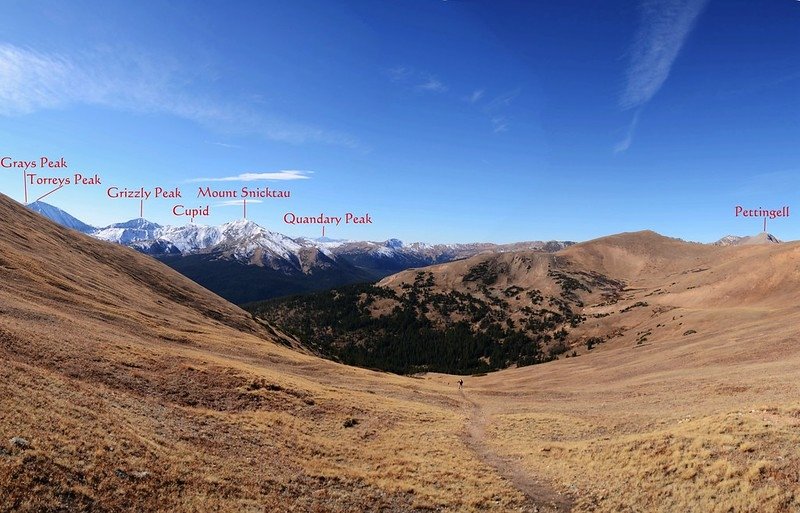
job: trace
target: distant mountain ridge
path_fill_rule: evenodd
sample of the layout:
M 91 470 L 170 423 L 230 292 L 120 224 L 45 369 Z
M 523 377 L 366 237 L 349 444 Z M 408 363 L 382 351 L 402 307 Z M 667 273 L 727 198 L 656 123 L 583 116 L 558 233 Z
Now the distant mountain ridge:
M 585 354 L 598 346 L 624 339 L 628 348 L 649 345 L 655 340 L 672 342 L 698 333 L 705 327 L 692 317 L 699 308 L 738 308 L 744 305 L 759 307 L 796 304 L 800 276 L 796 273 L 800 243 L 779 244 L 777 238 L 766 233 L 750 237 L 727 237 L 722 244 L 691 243 L 647 230 L 616 234 L 576 244 L 555 253 L 527 250 L 478 254 L 470 258 L 392 274 L 374 285 L 355 285 L 298 297 L 279 298 L 246 306 L 255 315 L 293 335 L 316 352 L 349 364 L 403 373 L 434 372 L 473 374 L 514 366 L 522 366 Z M 770 265 L 757 265 L 768 254 Z
M 327 238 L 292 238 L 280 233 L 271 231 L 251 221 L 239 220 L 216 226 L 194 225 L 164 226 L 139 218 L 98 228 L 81 221 L 61 209 L 40 201 L 27 205 L 30 209 L 61 225 L 103 240 L 127 246 L 158 259 L 197 282 L 229 300 L 239 304 L 293 294 L 310 292 L 353 283 L 372 282 L 405 270 L 467 259 L 482 253 L 501 253 L 523 251 L 554 253 L 574 245 L 571 241 L 533 241 L 505 244 L 481 243 L 451 244 L 405 243 L 398 239 L 382 241 L 359 241 Z M 767 232 L 748 237 L 729 235 L 708 246 L 726 246 L 782 243 L 779 239 Z
M 467 258 L 485 252 L 502 252 L 524 250 L 555 252 L 575 243 L 568 241 L 534 241 L 500 245 L 488 243 L 448 244 L 404 243 L 398 239 L 390 239 L 384 242 L 302 238 L 293 238 L 267 229 L 252 221 L 238 220 L 218 226 L 189 225 L 179 226 L 164 226 L 140 218 L 99 228 L 83 223 L 62 210 L 40 201 L 28 207 L 57 223 L 106 241 L 128 246 L 158 259 L 211 290 L 236 303 L 244 303 L 284 295 L 308 292 L 346 284 L 373 281 L 403 270 Z
M 773 235 L 765 232 L 752 236 L 741 236 L 729 235 L 722 238 L 714 243 L 712 244 L 719 246 L 732 246 L 756 244 L 779 244 L 783 242 Z

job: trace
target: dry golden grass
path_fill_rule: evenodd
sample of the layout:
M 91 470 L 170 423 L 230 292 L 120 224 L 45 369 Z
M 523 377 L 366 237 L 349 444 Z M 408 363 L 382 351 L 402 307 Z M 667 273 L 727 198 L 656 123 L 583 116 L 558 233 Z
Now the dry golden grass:
M 797 509 L 800 386 L 794 381 L 800 360 L 794 328 L 800 319 L 796 306 L 797 247 L 729 249 L 682 248 L 678 243 L 661 244 L 650 236 L 572 248 L 562 253 L 576 265 L 591 265 L 627 282 L 632 291 L 616 311 L 659 288 L 672 287 L 667 294 L 647 297 L 651 306 L 605 317 L 592 330 L 622 329 L 622 335 L 581 357 L 466 379 L 465 395 L 458 393 L 453 376 L 402 377 L 342 366 L 284 347 L 289 341 L 236 308 L 149 258 L 63 230 L 0 196 L 0 482 L 0 511 L 451 511 L 534 511 L 534 503 L 550 511 L 793 511 Z M 767 274 L 735 274 L 764 261 L 771 262 Z M 648 343 L 636 346 L 637 331 L 652 330 Z M 8 443 L 16 435 L 31 442 L 26 449 Z M 710 270 L 680 274 L 706 265 Z
M 162 265 L 131 250 L 105 244 L 56 227 L 5 198 L 0 198 L 0 381 L 0 511 L 507 511 L 527 505 L 524 497 L 468 448 L 461 437 L 465 418 L 452 387 L 337 365 L 287 348 L 273 341 L 280 337 L 252 320 L 248 315 Z M 14 447 L 8 440 L 18 436 L 31 442 L 28 448 Z
M 686 244 L 647 233 L 610 237 L 561 251 L 575 267 L 586 266 L 627 282 L 626 296 L 618 304 L 587 307 L 587 311 L 606 311 L 612 315 L 587 322 L 576 334 L 594 335 L 618 331 L 619 336 L 591 351 L 577 346 L 580 356 L 530 368 L 513 369 L 467 380 L 468 395 L 486 417 L 486 441 L 493 452 L 527 475 L 547 477 L 554 488 L 574 498 L 573 511 L 740 512 L 791 512 L 800 510 L 800 385 L 796 378 L 800 360 L 797 327 L 800 323 L 800 244 L 722 248 Z M 627 306 L 646 300 L 649 305 L 620 313 Z M 637 343 L 648 332 L 646 342 Z

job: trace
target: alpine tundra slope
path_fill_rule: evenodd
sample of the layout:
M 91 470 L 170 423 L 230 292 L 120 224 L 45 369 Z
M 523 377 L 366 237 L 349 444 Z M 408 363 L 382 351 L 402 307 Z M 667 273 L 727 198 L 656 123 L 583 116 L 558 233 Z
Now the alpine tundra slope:
M 591 270 L 626 284 L 617 302 L 584 304 L 597 315 L 582 325 L 599 335 L 618 327 L 622 334 L 573 357 L 466 378 L 460 391 L 454 376 L 435 374 L 407 377 L 343 366 L 310 355 L 277 327 L 251 316 L 151 258 L 130 249 L 65 229 L 0 195 L 0 446 L 0 511 L 302 511 L 530 511 L 787 512 L 799 509 L 800 385 L 795 378 L 800 359 L 796 328 L 800 320 L 800 243 L 713 246 L 683 243 L 648 232 L 618 235 L 572 246 L 555 255 L 571 270 Z M 456 286 L 488 256 L 431 267 L 433 289 Z M 541 276 L 526 264 L 498 273 L 498 282 L 527 279 L 533 287 Z M 405 272 L 381 285 L 400 288 L 417 276 Z

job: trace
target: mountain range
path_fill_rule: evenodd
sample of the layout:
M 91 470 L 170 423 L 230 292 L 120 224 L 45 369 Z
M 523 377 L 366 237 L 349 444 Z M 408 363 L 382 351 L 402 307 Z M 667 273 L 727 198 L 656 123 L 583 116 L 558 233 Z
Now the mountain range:
M 127 246 L 158 259 L 190 278 L 232 302 L 240 304 L 276 297 L 325 289 L 345 284 L 374 281 L 402 270 L 468 258 L 483 252 L 502 252 L 524 250 L 555 252 L 575 243 L 568 241 L 532 241 L 501 245 L 488 243 L 448 244 L 405 243 L 395 238 L 383 242 L 303 238 L 293 238 L 267 229 L 252 221 L 238 220 L 218 226 L 195 225 L 165 226 L 140 218 L 99 228 L 88 225 L 62 210 L 43 202 L 34 202 L 28 208 L 57 223 L 99 239 Z
M 695 511 L 789 512 L 800 509 L 798 407 L 800 243 L 719 245 L 688 243 L 649 232 L 625 233 L 577 244 L 553 254 L 527 251 L 492 253 L 392 275 L 359 296 L 354 310 L 336 294 L 304 296 L 291 309 L 287 298 L 244 312 L 149 256 L 63 228 L 0 194 L 0 455 L 0 511 L 372 511 L 546 512 Z M 407 361 L 411 371 L 453 361 L 462 373 L 471 371 L 464 358 L 499 369 L 512 361 L 540 364 L 460 376 L 432 373 L 404 376 L 345 366 L 309 355 L 320 340 L 302 340 L 285 331 L 305 311 L 313 313 L 311 330 L 339 345 L 340 360 Z M 364 334 L 371 317 L 394 332 L 370 331 L 392 345 L 368 339 L 364 350 L 341 333 Z M 558 341 L 568 349 L 550 359 Z
M 728 237 L 714 244 L 692 243 L 646 231 L 615 235 L 573 245 L 553 253 L 526 250 L 482 253 L 465 259 L 395 273 L 372 285 L 354 285 L 302 296 L 282 298 L 246 305 L 250 311 L 303 341 L 321 355 L 349 364 L 403 373 L 434 372 L 469 374 L 547 362 L 565 355 L 574 357 L 620 336 L 638 347 L 658 333 L 673 338 L 696 328 L 669 314 L 675 304 L 724 305 L 746 300 L 747 280 L 735 275 L 730 268 L 752 266 L 758 255 L 795 255 L 798 243 L 780 244 L 776 237 L 765 233 L 750 237 Z M 769 289 L 773 295 L 798 279 L 792 271 L 779 274 L 765 266 Z
M 777 244 L 783 242 L 771 234 L 764 232 L 759 234 L 751 236 L 742 236 L 728 235 L 715 242 L 714 245 L 721 246 L 732 246 L 758 244 Z

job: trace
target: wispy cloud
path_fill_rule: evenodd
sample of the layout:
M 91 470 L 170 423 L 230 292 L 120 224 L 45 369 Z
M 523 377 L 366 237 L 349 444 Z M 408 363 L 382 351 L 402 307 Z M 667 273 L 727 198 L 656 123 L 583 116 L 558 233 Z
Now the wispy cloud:
M 614 153 L 616 154 L 624 152 L 628 150 L 632 144 L 634 135 L 638 124 L 640 115 L 641 109 L 636 111 L 632 120 L 628 127 L 626 134 L 624 139 L 617 143 L 614 147 Z
M 420 84 L 416 86 L 416 89 L 424 91 L 439 93 L 444 92 L 448 90 L 447 86 L 434 76 L 428 76 L 426 80 Z
M 417 70 L 410 66 L 403 65 L 399 65 L 386 70 L 386 74 L 392 82 L 401 83 L 418 91 L 437 93 L 442 93 L 448 91 L 448 87 L 438 77 L 433 74 Z
M 258 135 L 267 139 L 292 143 L 316 142 L 355 148 L 361 148 L 359 141 L 351 135 L 306 124 L 260 114 L 249 105 L 220 101 L 214 98 L 188 92 L 191 88 L 184 70 L 167 62 L 121 51 L 89 52 L 76 56 L 41 52 L 0 42 L 0 116 L 16 116 L 47 109 L 66 108 L 73 105 L 90 105 L 149 114 L 166 114 L 196 122 L 211 130 L 237 135 Z
M 508 124 L 506 118 L 502 116 L 498 116 L 491 119 L 492 124 L 494 133 L 500 133 L 508 131 Z
M 410 78 L 414 73 L 413 69 L 407 66 L 399 65 L 394 67 L 387 70 L 387 74 L 392 81 L 398 82 L 403 81 Z
M 207 143 L 210 144 L 226 148 L 235 149 L 240 149 L 243 147 L 239 145 L 220 142 L 215 141 L 211 141 Z
M 625 110 L 637 109 L 628 127 L 625 138 L 614 146 L 614 153 L 626 152 L 632 145 L 641 112 L 641 108 L 655 96 L 668 78 L 674 63 L 699 16 L 707 4 L 709 0 L 643 0 L 641 6 L 641 17 L 629 54 L 629 62 L 626 74 L 626 84 L 619 100 L 620 107 Z
M 630 57 L 625 88 L 620 98 L 620 106 L 624 109 L 636 108 L 648 102 L 660 89 L 670 74 L 673 64 L 699 16 L 709 0 L 644 0 L 641 6 L 641 19 L 630 52 Z
M 491 122 L 493 132 L 498 134 L 509 131 L 509 118 L 507 113 L 513 103 L 522 91 L 519 87 L 505 92 L 495 96 L 482 107 L 483 112 L 488 115 Z
M 484 94 L 484 90 L 483 89 L 479 89 L 474 91 L 471 94 L 465 98 L 466 101 L 473 104 L 479 101 L 483 98 Z
M 485 110 L 493 112 L 512 106 L 511 105 L 521 92 L 521 88 L 515 88 L 517 89 L 510 90 L 496 96 L 486 105 Z
M 494 133 L 501 133 L 509 130 L 509 121 L 508 110 L 521 92 L 520 88 L 509 90 L 495 96 L 488 98 L 485 88 L 473 89 L 471 93 L 465 94 L 463 89 L 455 88 L 451 93 L 451 88 L 436 75 L 428 72 L 419 70 L 407 65 L 400 65 L 384 70 L 391 81 L 413 91 L 428 93 L 436 93 L 447 99 L 462 101 L 472 105 L 486 115 Z
M 196 178 L 188 180 L 187 183 L 214 182 L 232 182 L 236 181 L 240 182 L 257 181 L 280 181 L 305 180 L 310 178 L 309 174 L 313 174 L 309 171 L 293 170 L 282 170 L 277 172 L 243 173 L 238 175 L 222 177 Z

